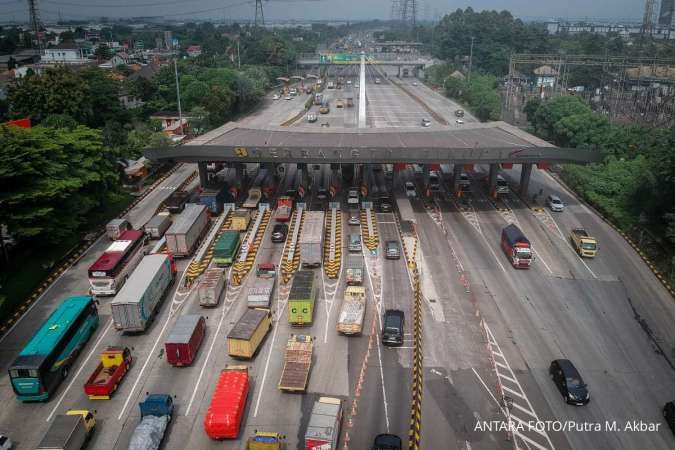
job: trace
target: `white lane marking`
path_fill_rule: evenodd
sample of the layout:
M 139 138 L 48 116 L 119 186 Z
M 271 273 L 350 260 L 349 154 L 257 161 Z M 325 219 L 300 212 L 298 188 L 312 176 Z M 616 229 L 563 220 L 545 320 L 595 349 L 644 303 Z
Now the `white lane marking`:
M 507 272 L 505 268 L 502 264 L 500 260 L 497 256 L 496 254 L 491 247 L 485 235 L 481 232 L 479 232 L 479 233 L 483 240 L 486 246 L 501 269 L 504 273 L 508 273 Z
M 382 386 L 383 398 L 383 402 L 385 414 L 386 431 L 389 432 L 390 428 L 388 413 L 388 406 L 384 381 L 383 368 L 382 360 L 381 355 L 381 348 L 380 341 L 376 334 L 375 339 L 377 341 L 378 357 L 379 367 L 380 371 L 380 375 Z
M 57 410 L 70 389 L 79 376 L 82 371 L 87 364 L 105 336 L 110 329 L 113 323 L 112 317 L 108 323 L 105 329 L 101 334 L 83 362 L 78 370 L 72 378 L 70 382 L 66 388 L 62 393 L 54 407 L 48 416 L 46 420 L 48 422 L 50 421 Z
M 574 253 L 581 262 L 586 268 L 595 279 L 599 278 L 597 276 L 591 269 L 584 260 L 574 249 L 574 248 L 569 241 L 563 234 L 557 222 L 547 210 L 545 210 L 546 213 L 550 218 L 552 222 L 555 226 L 559 233 L 560 237 L 566 244 Z
M 211 354 L 220 331 L 224 322 L 224 319 L 234 303 L 234 301 L 228 301 L 228 305 L 223 309 L 218 325 L 214 334 L 199 375 L 185 413 L 185 416 L 188 416 L 200 385 L 202 379 Z M 232 270 L 231 266 L 228 272 Z M 230 274 L 228 273 L 228 280 Z
M 541 261 L 547 269 L 552 276 L 553 273 L 551 269 L 542 257 L 540 253 L 538 252 L 533 248 L 532 251 Z
M 9 336 L 14 329 L 29 313 L 40 301 L 57 283 L 61 278 L 69 272 L 74 266 L 74 265 L 65 270 L 50 284 L 40 296 L 39 295 L 28 308 L 7 331 L 5 334 L 0 337 L 0 344 Z M 103 238 L 107 236 L 103 234 L 96 240 L 82 253 L 83 257 L 88 253 L 91 248 L 99 242 Z
M 501 404 L 494 395 L 483 380 L 479 375 L 477 371 L 472 366 L 472 371 L 473 371 L 475 375 L 488 393 L 503 414 L 506 415 L 504 409 Z

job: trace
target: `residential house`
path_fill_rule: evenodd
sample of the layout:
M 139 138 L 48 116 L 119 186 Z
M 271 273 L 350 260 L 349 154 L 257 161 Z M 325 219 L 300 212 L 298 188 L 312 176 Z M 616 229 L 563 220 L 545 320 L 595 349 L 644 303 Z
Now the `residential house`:
M 201 55 L 202 54 L 202 50 L 201 46 L 197 45 L 192 45 L 194 46 L 189 46 L 186 51 L 189 57 L 196 57 Z
M 91 53 L 91 49 L 87 47 L 84 47 L 72 42 L 63 42 L 57 46 L 45 49 L 42 56 L 42 62 L 46 64 L 86 64 L 91 61 L 87 58 Z
M 134 81 L 140 78 L 148 80 L 152 80 L 159 72 L 160 68 L 159 64 L 153 62 L 146 65 L 139 65 L 135 64 L 129 67 L 134 71 L 136 67 L 140 68 L 133 73 L 128 77 L 128 81 Z
M 110 60 L 106 61 L 98 66 L 99 68 L 108 69 L 113 69 L 117 67 L 122 65 L 126 65 L 128 62 L 128 60 L 122 57 L 118 54 L 117 55 L 113 55 Z
M 150 119 L 159 120 L 162 125 L 162 130 L 164 134 L 176 142 L 182 140 L 189 132 L 189 121 L 191 117 L 182 114 L 182 121 L 178 113 L 173 111 L 158 111 L 150 116 Z
M 40 61 L 40 54 L 39 50 L 22 50 L 13 54 L 7 55 L 0 55 L 0 69 L 9 69 L 10 62 L 14 67 L 20 67 L 22 66 L 36 63 Z

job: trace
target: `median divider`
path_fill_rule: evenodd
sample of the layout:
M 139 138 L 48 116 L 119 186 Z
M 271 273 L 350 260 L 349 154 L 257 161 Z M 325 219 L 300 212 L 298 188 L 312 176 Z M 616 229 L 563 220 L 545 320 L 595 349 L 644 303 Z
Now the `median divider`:
M 235 286 L 239 286 L 254 264 L 256 256 L 264 235 L 271 216 L 271 211 L 268 204 L 261 204 L 254 220 L 252 227 L 247 233 L 242 244 L 237 260 L 232 267 L 232 278 L 231 283 Z
M 213 247 L 223 232 L 229 228 L 228 224 L 231 222 L 230 214 L 233 209 L 233 205 L 226 205 L 222 214 L 217 218 L 211 231 L 202 244 L 194 258 L 186 270 L 185 281 L 185 287 L 190 288 L 194 282 L 208 267 L 211 262 L 213 255 Z
M 375 253 L 379 245 L 379 234 L 376 217 L 371 205 L 369 202 L 364 202 L 363 207 L 360 212 L 361 227 L 362 241 L 371 253 Z
M 305 208 L 305 203 L 298 203 L 295 211 L 291 219 L 290 228 L 290 233 L 284 245 L 283 253 L 283 257 L 281 265 L 282 279 L 283 284 L 288 284 L 293 274 L 298 268 L 300 264 L 300 258 L 299 239 L 304 217 L 303 213 Z
M 339 208 L 339 203 L 331 203 L 329 214 L 326 214 L 324 244 L 324 272 L 328 278 L 333 279 L 337 278 L 341 268 L 342 254 L 342 219 L 341 212 Z

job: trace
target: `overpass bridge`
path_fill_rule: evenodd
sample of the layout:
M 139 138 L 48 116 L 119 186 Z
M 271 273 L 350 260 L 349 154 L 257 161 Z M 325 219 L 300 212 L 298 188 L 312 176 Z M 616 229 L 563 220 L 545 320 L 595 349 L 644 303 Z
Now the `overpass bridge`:
M 341 129 L 337 131 L 322 129 L 298 131 L 284 127 L 250 128 L 235 122 L 231 122 L 181 146 L 145 150 L 145 156 L 151 160 L 198 163 L 201 182 L 206 182 L 206 162 L 282 164 L 287 163 L 322 164 L 336 163 L 345 164 L 376 164 L 381 163 L 454 164 L 457 172 L 466 164 L 490 164 L 490 185 L 495 183 L 498 165 L 522 164 L 521 179 L 521 189 L 527 189 L 533 164 L 541 166 L 552 164 L 572 163 L 583 164 L 601 161 L 601 153 L 581 149 L 559 148 L 552 145 L 504 122 L 467 124 L 460 129 L 434 130 L 422 130 L 418 128 L 393 128 Z

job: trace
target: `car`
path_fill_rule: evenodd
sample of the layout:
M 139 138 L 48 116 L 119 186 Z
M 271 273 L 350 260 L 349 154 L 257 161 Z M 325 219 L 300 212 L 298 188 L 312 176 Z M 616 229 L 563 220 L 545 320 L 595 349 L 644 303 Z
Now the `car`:
M 273 100 L 279 100 L 281 96 L 278 94 L 274 94 L 273 96 Z
M 324 123 L 321 123 L 321 127 L 330 127 L 330 123 L 326 122 L 322 122 Z
M 359 88 L 360 86 L 359 82 L 358 84 L 357 82 L 355 85 L 355 88 Z
M 344 101 L 341 99 L 337 99 L 336 102 L 336 108 L 343 108 L 344 106 Z
M 431 121 L 429 119 L 425 118 L 424 117 L 421 121 L 421 126 L 424 127 L 430 127 L 431 125 Z
M 564 359 L 559 359 L 551 362 L 549 369 L 549 374 L 563 397 L 568 404 L 579 405 L 586 405 L 590 400 L 590 394 L 581 376 L 571 361 Z
M 349 252 L 361 252 L 362 247 L 361 244 L 361 238 L 360 234 L 350 234 L 349 237 L 349 243 L 348 248 Z
M 390 240 L 385 242 L 385 255 L 386 259 L 400 259 L 400 245 L 398 241 Z
M 418 83 L 417 82 L 413 82 L 412 85 L 414 86 L 418 86 Z
M 292 97 L 289 95 L 288 94 L 285 98 L 285 100 L 292 100 Z
M 6 435 L 2 434 L 0 434 L 0 450 L 8 450 L 12 449 L 13 445 L 13 443 Z
M 402 450 L 402 442 L 401 438 L 396 435 L 390 434 L 380 434 L 375 437 L 373 445 L 372 450 Z
M 399 346 L 403 345 L 404 327 L 404 311 L 392 309 L 387 309 L 384 314 L 382 334 L 382 344 L 386 346 Z
M 460 109 L 457 109 L 455 112 L 455 116 L 458 117 L 463 117 L 464 115 L 464 110 Z
M 316 122 L 317 120 L 317 116 L 314 114 L 308 114 L 307 117 L 307 122 L 312 123 Z
M 460 124 L 464 124 L 464 120 L 462 119 L 456 119 L 456 123 L 462 125 Z
M 288 230 L 288 225 L 284 224 L 276 224 L 273 229 L 271 239 L 273 243 L 281 243 L 285 242 L 287 236 Z
M 375 84 L 380 84 L 381 82 L 380 78 L 375 78 Z
M 546 203 L 551 211 L 556 212 L 562 212 L 564 209 L 564 205 L 563 203 L 558 196 L 551 194 L 546 199 Z
M 417 196 L 415 187 L 413 183 L 409 181 L 405 183 L 405 189 L 406 195 L 407 197 L 411 197 L 413 198 Z
M 471 181 L 467 173 L 463 172 L 459 174 L 461 175 L 460 176 L 458 181 L 458 185 L 461 186 L 470 186 L 471 182 Z
M 675 434 L 675 400 L 669 402 L 664 405 L 662 413 L 665 420 L 668 425 L 673 433 Z
M 359 225 L 360 223 L 360 216 L 358 211 L 353 211 L 349 213 L 348 225 Z

